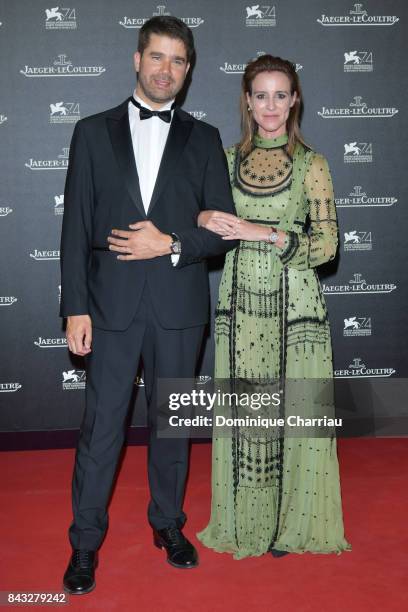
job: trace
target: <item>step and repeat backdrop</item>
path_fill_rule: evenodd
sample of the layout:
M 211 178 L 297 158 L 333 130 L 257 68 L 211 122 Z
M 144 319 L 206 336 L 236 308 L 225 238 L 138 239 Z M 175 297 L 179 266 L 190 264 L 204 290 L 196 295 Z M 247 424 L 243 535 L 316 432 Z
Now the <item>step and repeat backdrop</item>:
M 60 294 L 59 243 L 64 204 L 63 194 L 71 136 L 76 120 L 117 105 L 133 92 L 135 81 L 132 58 L 142 24 L 153 15 L 175 14 L 193 29 L 198 56 L 183 109 L 219 128 L 225 147 L 237 141 L 239 134 L 238 100 L 243 69 L 249 60 L 267 52 L 295 61 L 303 88 L 305 105 L 302 128 L 306 141 L 328 158 L 334 181 L 340 229 L 340 253 L 334 265 L 321 271 L 321 283 L 330 313 L 336 380 L 356 381 L 360 396 L 349 401 L 369 415 L 379 381 L 384 404 L 389 413 L 404 416 L 404 408 L 395 391 L 398 381 L 407 376 L 407 266 L 408 194 L 406 161 L 407 139 L 407 37 L 408 3 L 404 0 L 369 0 L 359 4 L 344 0 L 277 0 L 268 4 L 252 4 L 253 0 L 169 0 L 168 4 L 128 0 L 71 0 L 60 6 L 38 0 L 0 0 L 0 149 L 1 155 L 0 222 L 1 277 L 0 286 L 0 431 L 78 429 L 83 414 L 86 377 L 83 361 L 68 354 L 62 320 L 58 316 Z M 136 377 L 132 426 L 146 424 L 142 371 Z M 211 327 L 207 337 L 198 374 L 203 385 L 212 375 L 214 351 Z M 212 303 L 215 307 L 221 268 L 214 262 L 210 271 Z

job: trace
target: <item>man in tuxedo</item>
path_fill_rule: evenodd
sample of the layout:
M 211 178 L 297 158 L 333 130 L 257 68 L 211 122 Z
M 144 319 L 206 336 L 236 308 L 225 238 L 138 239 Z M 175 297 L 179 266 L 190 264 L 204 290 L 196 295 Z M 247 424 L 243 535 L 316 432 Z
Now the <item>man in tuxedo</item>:
M 84 594 L 94 589 L 97 553 L 108 527 L 107 506 L 125 433 L 125 423 L 139 360 L 143 359 L 150 434 L 148 461 L 150 496 L 148 515 L 155 545 L 166 550 L 168 563 L 178 568 L 192 568 L 198 565 L 197 552 L 181 531 L 186 519 L 182 505 L 188 462 L 188 440 L 157 437 L 157 378 L 193 378 L 209 310 L 209 288 L 206 258 L 224 253 L 236 245 L 197 225 L 197 217 L 201 210 L 214 209 L 234 213 L 226 162 L 217 128 L 194 119 L 173 104 L 184 83 L 194 52 L 192 31 L 176 17 L 158 16 L 145 23 L 141 30 L 134 61 L 138 79 L 133 96 L 115 108 L 81 120 L 76 125 L 72 139 L 65 191 L 65 207 L 61 243 L 61 265 L 62 283 L 61 316 L 67 317 L 67 337 L 69 348 L 74 354 L 85 356 L 87 369 L 86 406 L 76 453 L 72 487 L 73 521 L 68 532 L 73 551 L 64 579 L 64 589 L 73 594 Z

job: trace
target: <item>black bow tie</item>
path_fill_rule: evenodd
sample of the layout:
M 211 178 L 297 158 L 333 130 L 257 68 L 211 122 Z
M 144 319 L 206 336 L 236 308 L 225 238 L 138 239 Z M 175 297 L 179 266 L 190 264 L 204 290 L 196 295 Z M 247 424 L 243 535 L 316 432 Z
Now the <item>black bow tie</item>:
M 176 106 L 173 102 L 171 109 L 163 111 L 151 110 L 144 107 L 131 96 L 129 99 L 139 110 L 139 115 L 141 120 L 149 119 L 154 116 L 156 116 L 167 123 L 171 123 L 171 111 Z

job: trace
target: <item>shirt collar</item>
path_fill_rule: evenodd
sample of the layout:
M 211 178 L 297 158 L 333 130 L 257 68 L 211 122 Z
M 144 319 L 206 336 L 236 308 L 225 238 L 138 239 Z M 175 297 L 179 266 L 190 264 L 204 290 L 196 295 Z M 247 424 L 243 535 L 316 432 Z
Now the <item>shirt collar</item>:
M 133 98 L 143 106 L 148 109 L 151 110 L 155 110 L 148 104 L 138 96 L 136 94 L 136 89 L 133 93 Z M 174 99 L 168 102 L 159 109 L 155 109 L 161 111 L 168 110 L 170 109 L 174 101 Z

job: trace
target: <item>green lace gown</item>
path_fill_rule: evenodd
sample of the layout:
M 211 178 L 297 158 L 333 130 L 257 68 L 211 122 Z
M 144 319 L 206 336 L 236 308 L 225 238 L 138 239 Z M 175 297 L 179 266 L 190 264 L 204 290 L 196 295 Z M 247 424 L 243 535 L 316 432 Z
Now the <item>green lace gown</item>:
M 267 242 L 241 241 L 237 248 L 227 254 L 220 286 L 215 322 L 215 378 L 248 380 L 331 379 L 333 375 L 330 332 L 326 306 L 315 268 L 334 257 L 337 249 L 337 225 L 332 183 L 327 163 L 324 157 L 298 144 L 292 157 L 287 154 L 287 135 L 270 140 L 255 136 L 253 151 L 241 160 L 235 146 L 226 150 L 234 199 L 238 217 L 266 226 L 275 225 L 288 233 L 282 250 Z M 229 552 L 237 559 L 264 554 L 272 548 L 290 552 L 338 553 L 351 548 L 344 536 L 338 462 L 335 437 L 295 437 L 284 434 L 272 437 L 265 431 L 256 438 L 246 437 L 244 430 L 233 430 L 230 436 L 218 436 L 215 427 L 213 439 L 211 518 L 207 527 L 196 535 L 203 544 L 219 552 Z M 310 222 L 309 232 L 304 231 L 307 217 Z M 285 398 L 280 408 L 282 416 L 285 412 Z

